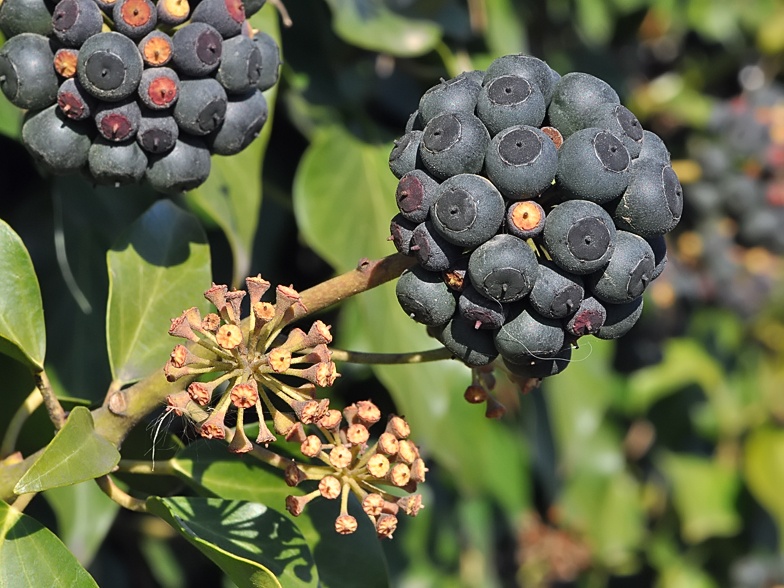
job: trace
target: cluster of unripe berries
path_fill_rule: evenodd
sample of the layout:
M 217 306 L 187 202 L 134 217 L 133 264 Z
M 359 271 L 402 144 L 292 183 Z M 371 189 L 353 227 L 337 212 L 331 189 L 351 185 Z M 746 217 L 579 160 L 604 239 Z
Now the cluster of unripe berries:
M 383 490 L 381 486 L 391 486 L 410 493 L 423 481 L 427 470 L 416 446 L 407 439 L 411 430 L 403 419 L 393 415 L 376 443 L 369 447 L 369 428 L 381 419 L 381 412 L 371 401 L 360 402 L 341 411 L 330 409 L 328 400 L 316 398 L 316 387 L 330 387 L 339 375 L 327 346 L 332 340 L 329 327 L 317 319 L 307 333 L 296 327 L 283 334 L 284 328 L 307 312 L 299 294 L 291 287 L 277 286 L 275 304 L 261 300 L 271 285 L 258 276 L 245 279 L 251 314 L 242 322 L 240 309 L 247 292 L 215 284 L 203 295 L 218 310 L 203 317 L 195 306 L 173 320 L 168 334 L 188 340 L 174 348 L 163 371 L 171 383 L 185 377 L 193 380 L 184 391 L 167 397 L 168 409 L 197 421 L 198 434 L 209 439 L 227 439 L 230 452 L 249 453 L 285 471 L 285 481 L 292 487 L 306 480 L 318 481 L 318 489 L 302 497 L 288 496 L 285 507 L 295 516 L 300 514 L 306 503 L 316 497 L 341 498 L 341 510 L 334 527 L 341 534 L 355 532 L 358 522 L 348 513 L 348 495 L 354 492 L 382 538 L 391 536 L 396 527 L 398 510 L 415 517 L 422 503 L 418 494 L 401 498 Z M 276 440 L 276 433 L 290 442 L 298 443 L 304 456 L 323 462 L 323 466 L 295 462 L 264 448 Z M 255 410 L 260 430 L 254 444 L 244 431 L 246 410 Z M 225 423 L 227 412 L 236 410 L 236 427 L 230 430 Z M 282 380 L 281 375 L 306 381 L 297 388 Z M 316 427 L 321 435 L 307 434 L 305 427 Z M 215 397 L 219 398 L 209 413 L 203 408 L 212 405 Z M 265 413 L 271 417 L 272 431 L 266 423 Z
M 610 339 L 624 335 L 641 315 L 643 290 L 662 272 L 667 255 L 663 236 L 680 220 L 683 203 L 681 187 L 661 138 L 644 129 L 607 83 L 586 73 L 557 74 L 542 61 L 526 55 L 509 55 L 495 60 L 486 71 L 469 71 L 427 90 L 390 155 L 390 169 L 400 180 L 395 194 L 400 213 L 391 221 L 391 238 L 399 252 L 416 257 L 418 263 L 400 277 L 396 293 L 402 308 L 468 366 L 481 367 L 501 356 L 507 370 L 521 378 L 541 378 L 561 372 L 570 360 L 572 343 L 585 334 Z
M 147 180 L 154 189 L 173 194 L 194 188 L 207 180 L 210 172 L 210 154 L 233 155 L 250 145 L 267 120 L 268 108 L 262 92 L 276 83 L 280 62 L 278 44 L 266 33 L 253 30 L 246 19 L 262 7 L 264 0 L 183 0 L 86 0 L 4 0 L 0 5 L 0 28 L 8 39 L 0 51 L 0 88 L 11 103 L 27 111 L 22 130 L 23 142 L 36 161 L 52 174 L 84 173 L 93 183 L 117 186 Z

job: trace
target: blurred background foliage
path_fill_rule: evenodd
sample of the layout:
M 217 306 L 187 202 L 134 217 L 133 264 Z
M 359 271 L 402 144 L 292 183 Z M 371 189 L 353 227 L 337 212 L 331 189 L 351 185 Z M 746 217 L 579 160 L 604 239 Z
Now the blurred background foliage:
M 767 588 L 784 584 L 784 295 L 780 251 L 766 240 L 742 239 L 742 221 L 726 211 L 720 192 L 730 173 L 763 182 L 777 181 L 776 170 L 760 171 L 758 148 L 784 143 L 774 129 L 784 57 L 784 3 L 776 0 L 297 0 L 286 3 L 295 26 L 279 31 L 284 62 L 279 87 L 267 97 L 275 114 L 261 139 L 239 157 L 214 159 L 210 182 L 174 202 L 198 215 L 209 234 L 214 281 L 235 284 L 248 274 L 303 289 L 355 266 L 361 257 L 376 258 L 394 252 L 387 238 L 396 181 L 386 166 L 390 147 L 427 87 L 467 69 L 482 69 L 499 55 L 528 51 L 561 72 L 585 71 L 609 81 L 643 124 L 665 138 L 686 189 L 686 215 L 669 240 L 669 267 L 647 294 L 643 318 L 628 336 L 618 342 L 582 341 L 568 370 L 524 396 L 500 376 L 495 394 L 509 411 L 498 423 L 461 398 L 470 373 L 452 362 L 414 366 L 339 367 L 343 376 L 329 393 L 336 406 L 371 397 L 386 411 L 405 415 L 430 467 L 423 513 L 402 522 L 393 541 L 383 543 L 392 587 L 409 588 L 546 586 L 696 588 Z M 49 374 L 67 407 L 100 403 L 111 377 L 105 345 L 106 253 L 117 236 L 159 197 L 145 188 L 96 189 L 78 178 L 42 177 L 18 141 L 21 115 L 0 96 L 0 215 L 24 238 L 41 282 L 47 326 Z M 230 586 L 217 569 L 157 518 L 121 512 L 90 483 L 45 492 L 27 511 L 55 531 L 102 586 Z M 399 310 L 391 284 L 361 296 L 321 317 L 334 325 L 340 347 L 368 351 L 402 352 L 432 348 L 434 342 Z M 172 456 L 189 432 L 174 422 L 163 436 L 139 426 L 123 448 L 123 457 L 148 458 L 155 442 L 158 460 Z M 0 357 L 3 402 L 0 431 L 33 387 L 31 376 L 11 359 Z M 762 108 L 736 124 L 744 132 L 754 120 L 761 129 L 743 145 L 723 128 L 739 107 L 765 91 Z M 19 448 L 27 454 L 49 438 L 51 427 L 40 410 L 25 425 Z M 123 477 L 133 491 L 165 493 L 179 488 L 173 477 Z M 277 16 L 268 6 L 254 22 L 269 32 L 277 30 Z M 722 144 L 724 167 L 711 167 L 710 149 Z M 700 199 L 696 185 L 719 194 Z M 766 213 L 784 204 L 768 197 Z

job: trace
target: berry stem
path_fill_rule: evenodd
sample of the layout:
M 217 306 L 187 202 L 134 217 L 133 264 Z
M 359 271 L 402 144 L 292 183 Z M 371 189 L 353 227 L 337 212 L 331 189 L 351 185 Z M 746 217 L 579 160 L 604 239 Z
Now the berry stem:
M 0 461 L 13 453 L 15 448 L 19 433 L 27 419 L 43 402 L 43 398 L 38 389 L 34 389 L 17 410 L 13 416 L 3 437 L 2 443 L 0 446 Z
M 421 352 L 399 353 L 375 353 L 359 352 L 330 348 L 332 354 L 331 359 L 334 361 L 342 361 L 350 363 L 363 364 L 414 364 L 437 361 L 452 359 L 453 355 L 448 349 L 442 347 L 440 348 Z
M 121 506 L 127 509 L 138 512 L 147 512 L 146 502 L 133 497 L 121 490 L 107 474 L 101 477 L 96 478 L 96 482 L 101 489 L 108 497 Z

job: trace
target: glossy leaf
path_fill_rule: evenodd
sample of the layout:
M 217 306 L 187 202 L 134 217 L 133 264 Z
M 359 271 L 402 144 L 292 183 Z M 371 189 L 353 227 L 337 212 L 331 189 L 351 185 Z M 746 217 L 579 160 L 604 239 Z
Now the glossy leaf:
M 19 139 L 21 136 L 21 129 L 23 112 L 18 108 L 9 102 L 5 96 L 0 92 L 0 134 L 1 134 L 13 139 Z
M 14 487 L 14 493 L 20 494 L 39 491 L 74 484 L 99 477 L 112 471 L 119 461 L 120 455 L 115 446 L 95 432 L 92 415 L 89 410 L 83 407 L 76 407 L 71 412 L 65 424 L 35 462 Z
M 221 228 L 225 234 L 231 248 L 234 262 L 233 282 L 236 287 L 240 286 L 250 270 L 251 257 L 262 200 L 262 164 L 272 130 L 278 83 L 264 93 L 269 110 L 269 116 L 259 136 L 243 151 L 233 156 L 213 156 L 210 176 L 204 184 L 186 194 L 185 200 L 193 210 L 206 216 Z M 273 36 L 280 46 L 279 18 L 276 9 L 270 4 L 265 6 L 250 19 L 251 25 Z
M 43 494 L 57 517 L 58 536 L 84 567 L 88 567 L 91 563 L 112 525 L 119 510 L 119 505 L 106 496 L 96 483 L 91 480 L 81 483 L 47 490 Z
M 150 497 L 146 500 L 149 511 L 161 517 L 191 543 L 220 567 L 239 588 L 301 588 L 318 586 L 318 578 L 311 553 L 300 531 L 282 515 L 260 503 L 214 498 L 198 498 L 177 496 L 169 498 Z
M 771 515 L 777 523 L 780 537 L 784 535 L 784 495 L 781 490 L 784 486 L 784 431 L 778 429 L 762 428 L 752 433 L 746 441 L 744 452 L 745 456 L 744 476 L 749 489 L 755 498 Z M 779 539 L 780 543 L 784 543 L 783 539 Z
M 391 11 L 384 3 L 377 0 L 327 0 L 333 15 L 333 29 L 346 42 L 368 50 L 381 52 L 400 57 L 413 57 L 425 54 L 434 48 L 441 39 L 441 29 L 431 21 L 405 18 Z
M 180 315 L 184 309 L 196 306 L 205 311 L 209 307 L 202 294 L 210 285 L 211 272 L 209 247 L 203 230 L 197 219 L 176 206 L 170 200 L 161 200 L 155 204 L 130 227 L 108 254 L 110 285 L 107 312 L 107 344 L 113 377 L 116 383 L 125 384 L 138 380 L 163 365 L 175 343 L 168 333 L 171 319 Z
M 198 442 L 185 449 L 172 461 L 176 475 L 201 490 L 230 500 L 241 500 L 266 504 L 290 518 L 303 534 L 314 557 L 322 588 L 389 588 L 386 561 L 374 528 L 356 500 L 349 500 L 349 511 L 358 521 L 358 530 L 351 535 L 341 536 L 334 531 L 334 521 L 339 513 L 339 502 L 317 499 L 308 504 L 304 512 L 297 518 L 285 511 L 285 496 L 305 494 L 304 484 L 294 488 L 287 486 L 279 473 L 275 473 L 251 458 L 229 454 L 224 447 L 214 443 Z
M 742 523 L 741 518 L 735 507 L 735 503 L 740 487 L 740 482 L 737 472 L 732 468 L 723 466 L 713 460 L 691 455 L 668 454 L 662 461 L 662 468 L 672 486 L 673 502 L 681 521 L 681 534 L 688 543 L 697 543 L 714 536 L 724 537 L 734 535 L 740 530 Z
M 9 355 L 39 371 L 43 368 L 46 345 L 46 337 L 42 301 L 39 285 L 29 253 L 21 239 L 6 222 L 0 219 L 0 352 Z
M 0 587 L 5 588 L 23 587 L 28 588 L 46 587 L 57 588 L 97 588 L 95 581 L 55 535 L 34 519 L 15 510 L 4 502 L 0 500 Z
M 482 491 L 490 492 L 510 513 L 517 513 L 527 504 L 529 491 L 526 480 L 527 457 L 522 440 L 509 430 L 484 418 L 482 408 L 465 403 L 462 395 L 470 380 L 470 373 L 461 363 L 448 361 L 435 363 L 401 366 L 375 366 L 374 371 L 393 396 L 398 410 L 409 419 L 415 440 L 452 472 L 466 492 Z M 309 245 L 339 271 L 352 269 L 362 257 L 377 258 L 394 253 L 394 248 L 386 239 L 391 218 L 397 213 L 394 196 L 397 181 L 388 168 L 389 145 L 364 144 L 339 127 L 333 127 L 316 136 L 301 163 L 294 184 L 294 205 L 298 224 Z M 354 298 L 344 305 L 341 323 L 337 330 L 340 345 L 363 351 L 382 352 L 406 352 L 438 347 L 438 343 L 428 337 L 423 326 L 411 321 L 399 307 L 394 292 L 394 283 L 390 283 Z

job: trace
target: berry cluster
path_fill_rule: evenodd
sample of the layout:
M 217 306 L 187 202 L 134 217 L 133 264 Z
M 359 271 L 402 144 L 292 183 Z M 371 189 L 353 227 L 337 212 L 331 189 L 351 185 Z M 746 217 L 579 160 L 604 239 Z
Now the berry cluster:
M 246 19 L 261 8 L 265 0 L 191 0 L 195 8 L 186 0 L 121 0 L 60 0 L 51 10 L 46 0 L 4 0 L 0 5 L 0 29 L 9 38 L 0 51 L 0 88 L 12 104 L 28 111 L 21 133 L 25 146 L 44 169 L 56 174 L 83 173 L 95 183 L 118 186 L 146 180 L 158 191 L 174 193 L 191 189 L 205 182 L 210 172 L 210 154 L 233 155 L 250 145 L 267 120 L 268 108 L 262 92 L 278 81 L 279 47 L 267 33 L 253 30 Z
M 191 382 L 185 391 L 167 396 L 168 409 L 196 421 L 198 434 L 207 439 L 227 439 L 230 452 L 250 454 L 285 471 L 285 483 L 293 487 L 306 480 L 318 482 L 318 488 L 303 496 L 288 496 L 285 507 L 297 517 L 308 502 L 319 496 L 329 499 L 341 498 L 341 509 L 335 523 L 336 532 L 347 534 L 357 530 L 357 521 L 348 512 L 348 495 L 354 492 L 381 537 L 392 537 L 400 510 L 414 517 L 422 506 L 419 494 L 400 497 L 400 492 L 414 493 L 418 483 L 424 482 L 427 470 L 416 445 L 408 439 L 410 427 L 402 417 L 391 416 L 376 443 L 369 445 L 370 427 L 381 420 L 381 411 L 370 401 L 359 402 L 340 411 L 329 408 L 329 399 L 316 399 L 316 387 L 330 387 L 339 375 L 327 346 L 332 340 L 329 327 L 317 319 L 307 333 L 296 327 L 283 336 L 283 328 L 307 312 L 299 294 L 291 287 L 277 286 L 274 304 L 261 300 L 271 285 L 259 276 L 246 279 L 251 311 L 247 320 L 241 321 L 241 306 L 247 292 L 214 284 L 204 295 L 218 310 L 203 317 L 195 306 L 171 321 L 170 335 L 185 339 L 189 343 L 176 345 L 163 371 L 169 381 L 207 376 L 213 379 Z M 320 461 L 322 465 L 294 462 L 265 448 L 277 439 L 265 421 L 265 411 L 271 417 L 274 432 L 297 444 L 305 457 Z M 245 434 L 245 417 L 248 410 L 256 411 L 260 431 L 254 443 Z M 230 430 L 224 422 L 232 406 L 236 411 L 236 427 Z M 305 380 L 304 384 L 294 388 L 280 376 Z M 305 426 L 318 428 L 320 435 L 306 433 Z M 212 411 L 205 410 L 217 395 L 217 401 Z M 385 491 L 382 486 L 394 487 L 398 495 Z
M 500 354 L 506 369 L 520 378 L 538 379 L 561 372 L 570 360 L 572 343 L 587 333 L 609 340 L 624 335 L 641 315 L 643 290 L 662 272 L 667 256 L 663 236 L 680 221 L 683 203 L 681 187 L 661 138 L 644 129 L 607 83 L 586 73 L 557 74 L 542 61 L 526 55 L 510 55 L 494 60 L 486 71 L 466 72 L 427 91 L 389 157 L 391 171 L 400 179 L 395 197 L 400 211 L 391 222 L 392 239 L 399 252 L 416 257 L 418 263 L 403 274 L 397 285 L 397 297 L 403 309 L 469 367 L 489 365 Z

